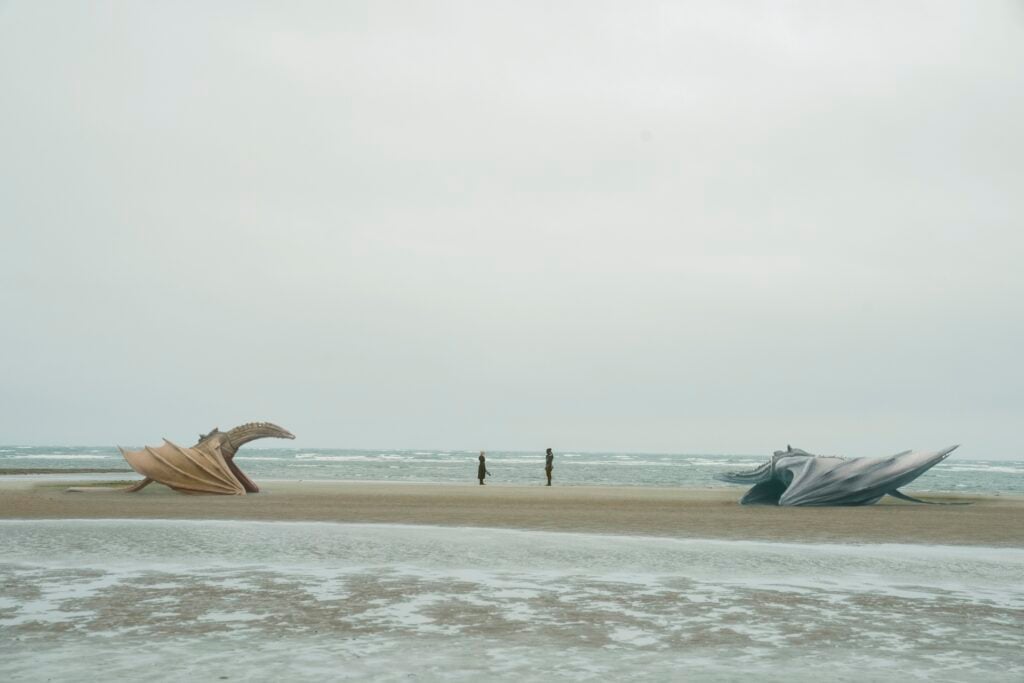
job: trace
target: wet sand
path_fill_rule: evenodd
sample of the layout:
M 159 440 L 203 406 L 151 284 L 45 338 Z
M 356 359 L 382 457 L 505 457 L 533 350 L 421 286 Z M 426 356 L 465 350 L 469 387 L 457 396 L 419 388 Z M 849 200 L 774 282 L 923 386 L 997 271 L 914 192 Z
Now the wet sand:
M 66 493 L 69 482 L 23 479 L 0 481 L 0 518 L 40 519 L 83 518 L 214 519 L 419 524 L 661 536 L 690 538 L 768 540 L 795 542 L 886 542 L 1024 547 L 1024 496 L 957 496 L 950 494 L 920 494 L 929 500 L 973 503 L 964 507 L 913 504 L 889 499 L 874 506 L 854 508 L 806 508 L 742 507 L 736 502 L 744 490 L 617 487 L 495 486 L 353 482 L 293 481 L 263 482 L 261 494 L 242 496 L 186 496 L 155 484 L 137 493 L 102 492 Z

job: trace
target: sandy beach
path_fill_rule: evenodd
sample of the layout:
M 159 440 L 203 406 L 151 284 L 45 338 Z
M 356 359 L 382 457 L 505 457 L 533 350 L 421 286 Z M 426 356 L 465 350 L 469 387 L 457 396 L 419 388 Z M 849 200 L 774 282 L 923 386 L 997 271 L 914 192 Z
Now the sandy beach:
M 413 524 L 503 528 L 695 538 L 805 542 L 883 542 L 1024 547 L 1024 498 L 1009 496 L 956 496 L 949 494 L 928 494 L 923 497 L 941 502 L 971 502 L 961 506 L 919 505 L 888 499 L 874 506 L 855 508 L 802 508 L 744 507 L 737 504 L 742 489 L 674 489 L 670 488 L 497 486 L 311 481 L 262 482 L 263 493 L 245 496 L 185 496 L 155 484 L 134 495 L 115 492 L 66 493 L 68 481 L 0 480 L 0 519 L 100 519 L 104 518 L 197 519 Z

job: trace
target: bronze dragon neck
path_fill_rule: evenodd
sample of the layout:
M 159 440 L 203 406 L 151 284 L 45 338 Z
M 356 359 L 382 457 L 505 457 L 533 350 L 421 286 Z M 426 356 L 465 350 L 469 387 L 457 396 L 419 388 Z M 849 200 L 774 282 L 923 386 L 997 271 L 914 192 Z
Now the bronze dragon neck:
M 243 473 L 234 462 L 234 457 L 240 447 L 249 442 L 263 438 L 276 438 L 295 439 L 294 435 L 280 426 L 267 422 L 251 422 L 236 427 L 226 432 L 220 432 L 218 428 L 214 428 L 210 433 L 201 436 L 195 448 L 206 448 L 219 450 L 230 470 L 248 493 L 256 493 L 260 490 L 257 485 Z
M 252 441 L 263 438 L 274 438 L 295 439 L 294 435 L 280 426 L 267 422 L 251 422 L 236 427 L 226 432 L 221 432 L 217 427 L 205 435 L 201 435 L 196 447 L 217 445 L 225 458 L 229 460 L 234 457 L 240 447 Z

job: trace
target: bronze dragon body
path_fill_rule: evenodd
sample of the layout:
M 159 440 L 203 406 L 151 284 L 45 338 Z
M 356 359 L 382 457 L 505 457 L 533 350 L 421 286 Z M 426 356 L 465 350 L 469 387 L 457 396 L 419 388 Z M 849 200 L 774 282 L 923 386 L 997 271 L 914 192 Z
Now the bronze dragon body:
M 216 428 L 201 437 L 193 447 L 182 447 L 165 439 L 162 445 L 155 447 L 146 446 L 142 450 L 131 451 L 118 447 L 131 468 L 144 477 L 141 481 L 119 490 L 126 492 L 136 492 L 155 481 L 182 493 L 191 494 L 213 494 L 242 495 L 259 492 L 258 486 L 233 462 L 238 449 L 245 444 L 260 438 L 274 438 L 295 439 L 294 435 L 277 425 L 267 422 L 254 422 L 241 425 L 224 433 Z M 109 490 L 94 488 L 74 488 L 68 490 L 79 492 Z

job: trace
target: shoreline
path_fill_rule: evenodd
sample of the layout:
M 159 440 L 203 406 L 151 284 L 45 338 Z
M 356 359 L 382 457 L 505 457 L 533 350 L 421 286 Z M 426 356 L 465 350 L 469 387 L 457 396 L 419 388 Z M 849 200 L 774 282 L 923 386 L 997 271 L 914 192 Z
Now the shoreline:
M 78 474 L 110 474 L 109 480 L 114 481 L 116 475 L 123 475 L 124 479 L 116 479 L 116 483 L 126 485 L 140 481 L 143 477 L 131 469 L 61 468 L 15 469 L 0 469 L 0 491 L 5 482 L 20 481 L 34 482 L 44 485 L 62 482 L 71 486 L 83 484 L 95 484 L 101 479 L 95 476 L 79 479 Z M 408 485 L 412 486 L 477 487 L 476 481 L 471 479 L 454 480 L 408 479 L 397 480 L 360 478 L 261 478 L 258 483 L 263 490 L 265 484 L 300 484 L 304 485 L 331 484 L 357 484 L 399 486 Z M 570 489 L 583 488 L 642 489 L 684 491 L 711 490 L 718 491 L 736 491 L 738 500 L 749 487 L 710 480 L 705 486 L 637 483 L 557 483 L 554 488 Z M 959 500 L 993 498 L 1019 498 L 1024 500 L 1024 493 L 1010 490 L 983 491 L 916 488 L 908 491 L 909 495 L 920 497 Z M 486 485 L 492 488 L 526 488 L 543 487 L 543 484 L 499 481 L 488 481 Z
M 870 507 L 783 508 L 770 506 L 742 507 L 737 502 L 745 488 L 667 488 L 611 486 L 480 486 L 467 484 L 342 482 L 321 480 L 261 482 L 262 493 L 244 496 L 191 496 L 179 494 L 156 483 L 133 495 L 115 491 L 68 493 L 64 489 L 77 483 L 96 486 L 97 480 L 57 482 L 28 478 L 0 481 L 0 519 L 123 519 L 296 521 L 446 526 L 473 529 L 495 528 L 683 538 L 818 543 L 892 543 L 1024 547 L 1024 496 L 920 493 L 935 502 L 972 502 L 964 507 L 907 503 L 890 498 Z

